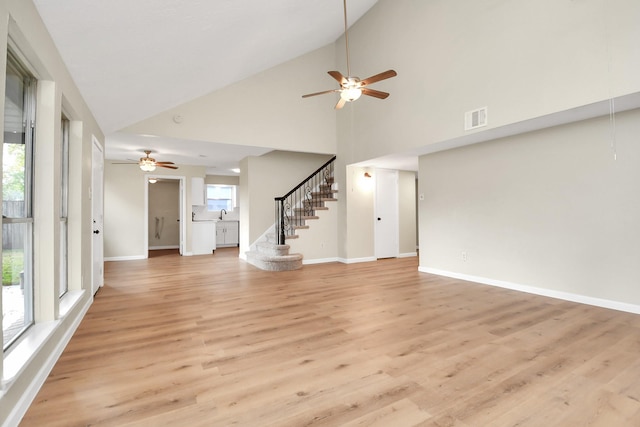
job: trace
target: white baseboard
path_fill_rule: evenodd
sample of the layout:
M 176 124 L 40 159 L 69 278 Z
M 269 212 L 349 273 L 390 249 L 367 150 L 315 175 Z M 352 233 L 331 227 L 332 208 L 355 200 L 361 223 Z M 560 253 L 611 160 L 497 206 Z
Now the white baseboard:
M 417 252 L 412 252 L 410 253 L 402 253 L 398 255 L 398 259 L 399 258 L 416 257 L 418 255 Z
M 57 344 L 52 352 L 47 358 L 36 374 L 33 379 L 19 399 L 4 421 L 3 426 L 17 426 L 29 408 L 56 363 L 81 322 L 92 303 L 92 299 L 87 299 L 84 305 L 65 333 Z M 55 327 L 48 331 L 48 336 L 55 331 Z
M 167 246 L 151 246 L 147 249 L 152 250 L 166 250 L 175 249 L 179 249 L 179 245 L 171 245 Z
M 339 258 L 336 260 L 342 263 L 349 264 L 350 264 L 366 262 L 370 262 L 377 261 L 377 257 L 364 257 L 362 258 L 351 258 L 347 259 L 343 258 Z
M 420 272 L 464 280 L 497 287 L 563 300 L 610 309 L 637 314 L 640 314 L 640 305 L 630 304 L 622 302 L 593 297 L 561 291 L 524 285 L 481 277 L 468 275 L 425 267 L 418 267 Z
M 138 256 L 133 256 L 113 257 L 106 257 L 105 256 L 104 261 L 121 261 L 140 260 L 147 259 L 147 257 L 142 255 L 136 255 Z
M 308 260 L 304 259 L 303 260 L 303 265 L 310 265 L 317 264 L 334 262 L 338 262 L 340 260 L 336 257 L 333 258 L 315 259 Z

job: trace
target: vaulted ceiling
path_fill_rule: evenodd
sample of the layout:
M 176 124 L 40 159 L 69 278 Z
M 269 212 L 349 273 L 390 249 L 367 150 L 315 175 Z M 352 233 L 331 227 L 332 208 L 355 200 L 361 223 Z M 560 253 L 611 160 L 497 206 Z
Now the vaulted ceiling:
M 155 138 L 153 143 L 117 133 L 123 128 L 198 97 L 207 94 L 333 42 L 344 33 L 343 2 L 339 0 L 122 0 L 97 1 L 75 0 L 33 0 L 74 80 L 106 136 L 106 157 L 114 159 L 137 158 L 143 154 L 131 151 L 130 147 L 169 146 L 176 141 Z M 195 141 L 180 141 L 185 154 L 171 159 L 179 163 L 211 166 L 222 148 L 226 152 L 224 168 L 247 155 L 259 155 L 265 152 L 264 148 L 250 147 L 234 148 L 218 144 L 200 145 L 194 150 Z M 349 24 L 353 23 L 375 4 L 378 0 L 348 0 Z

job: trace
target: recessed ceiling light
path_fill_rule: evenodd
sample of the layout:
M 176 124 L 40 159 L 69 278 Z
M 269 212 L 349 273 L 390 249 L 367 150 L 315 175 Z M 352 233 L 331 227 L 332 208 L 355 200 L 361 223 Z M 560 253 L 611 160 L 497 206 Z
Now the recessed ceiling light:
M 242 171 L 238 168 L 234 168 L 230 170 L 235 173 L 239 173 Z

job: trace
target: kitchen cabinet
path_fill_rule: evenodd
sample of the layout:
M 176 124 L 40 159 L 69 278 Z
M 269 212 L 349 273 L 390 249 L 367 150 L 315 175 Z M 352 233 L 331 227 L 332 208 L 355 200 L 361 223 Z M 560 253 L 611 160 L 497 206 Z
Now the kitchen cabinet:
M 202 206 L 206 204 L 205 201 L 205 191 L 204 178 L 198 177 L 192 177 L 191 184 L 192 193 L 191 200 L 192 205 Z
M 216 241 L 215 237 L 216 231 L 216 221 L 210 220 L 205 220 L 201 221 L 196 221 L 192 222 L 192 254 L 194 255 L 213 254 L 216 248 Z
M 239 221 L 224 221 L 218 221 L 216 227 L 216 246 L 220 247 L 225 246 L 227 247 L 232 246 L 239 246 Z

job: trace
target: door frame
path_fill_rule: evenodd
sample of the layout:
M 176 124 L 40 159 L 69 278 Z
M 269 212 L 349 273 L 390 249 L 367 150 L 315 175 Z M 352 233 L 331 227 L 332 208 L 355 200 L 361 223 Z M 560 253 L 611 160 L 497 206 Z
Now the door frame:
M 179 220 L 180 224 L 179 229 L 179 251 L 180 255 L 184 255 L 185 247 L 186 225 L 185 217 L 187 219 L 186 210 L 186 199 L 185 188 L 186 176 L 151 174 L 145 174 L 144 187 L 144 223 L 143 230 L 144 254 L 144 258 L 148 258 L 149 248 L 149 223 L 148 219 L 149 213 L 149 184 L 150 186 L 149 179 L 152 178 L 167 180 L 179 180 Z
M 104 286 L 104 185 L 104 150 L 102 145 L 96 137 L 92 134 L 92 168 L 91 191 L 91 217 L 92 245 L 91 291 L 94 296 L 100 287 Z M 99 268 L 95 267 L 100 264 Z

